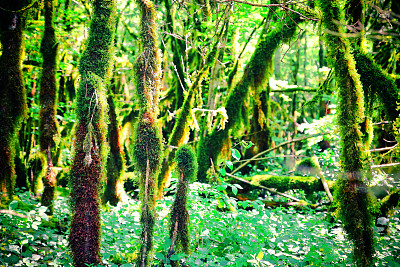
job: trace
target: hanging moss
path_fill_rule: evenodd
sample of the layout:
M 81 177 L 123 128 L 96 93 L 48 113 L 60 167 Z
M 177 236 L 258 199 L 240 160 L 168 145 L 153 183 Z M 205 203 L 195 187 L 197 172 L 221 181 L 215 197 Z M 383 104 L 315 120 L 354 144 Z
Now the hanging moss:
M 297 14 L 291 14 L 290 18 L 286 17 L 286 21 L 283 21 L 276 25 L 276 28 L 271 30 L 267 27 L 263 28 L 256 48 L 249 62 L 246 66 L 244 73 L 241 79 L 233 88 L 230 92 L 224 105 L 227 111 L 228 121 L 224 129 L 219 129 L 216 124 L 211 133 L 205 136 L 202 136 L 199 142 L 197 153 L 199 164 L 198 180 L 203 182 L 207 181 L 207 172 L 211 165 L 211 160 L 215 161 L 224 146 L 228 140 L 232 129 L 236 127 L 240 127 L 240 122 L 247 119 L 241 116 L 246 108 L 244 104 L 248 96 L 250 88 L 263 88 L 267 82 L 270 76 L 273 53 L 283 41 L 288 41 L 294 36 L 297 27 L 296 24 L 301 22 L 301 17 Z M 269 98 L 269 91 L 265 93 Z
M 26 115 L 26 96 L 21 67 L 23 44 L 23 29 L 24 31 L 28 10 L 22 10 L 29 5 L 31 1 L 25 0 L 14 0 L 16 1 L 1 0 L 0 5 L 3 9 L 0 10 L 0 40 L 2 48 L 2 53 L 0 59 L 0 155 L 0 197 L 6 197 L 10 198 L 14 191 L 15 177 L 15 168 L 14 164 L 16 135 L 21 125 L 21 121 Z M 16 11 L 16 12 L 5 11 L 4 9 Z
M 137 261 L 138 266 L 142 267 L 151 265 L 153 249 L 153 235 L 155 219 L 155 195 L 157 183 L 157 178 L 160 162 L 161 153 L 162 149 L 160 129 L 157 123 L 158 103 L 158 95 L 160 86 L 161 70 L 161 56 L 158 47 L 156 17 L 154 5 L 151 1 L 143 0 L 137 0 L 141 16 L 140 25 L 141 49 L 134 66 L 136 87 L 136 95 L 139 100 L 139 121 L 136 127 L 134 142 L 134 155 L 136 163 L 135 169 L 140 172 L 139 188 L 140 186 L 141 216 L 140 220 L 142 229 L 141 235 L 139 255 Z
M 112 64 L 115 25 L 115 15 L 116 5 L 115 0 L 94 0 L 93 5 L 93 12 L 88 39 L 86 43 L 86 48 L 80 60 L 79 70 L 81 79 L 77 94 L 77 114 L 78 122 L 74 147 L 75 153 L 70 175 L 71 201 L 71 209 L 73 216 L 70 227 L 69 244 L 74 263 L 77 267 L 100 263 L 100 211 L 99 207 L 100 201 L 99 191 L 104 177 L 105 163 L 107 152 L 105 145 L 107 129 L 105 121 L 107 109 L 106 89 Z
M 182 145 L 177 151 L 175 160 L 177 164 L 177 169 L 179 173 L 179 180 L 176 194 L 169 218 L 170 222 L 169 230 L 170 238 L 173 241 L 168 253 L 169 257 L 175 253 L 182 253 L 189 254 L 190 250 L 189 227 L 189 216 L 187 204 L 187 196 L 188 186 L 190 182 L 194 181 L 197 173 L 197 168 L 198 168 L 196 156 L 194 151 L 189 145 Z M 179 266 L 177 262 L 172 261 L 172 266 Z
M 40 106 L 41 108 L 39 113 L 40 123 L 39 127 L 40 137 L 39 139 L 41 150 L 47 153 L 47 174 L 44 180 L 44 190 L 41 201 L 42 205 L 49 207 L 49 214 L 53 213 L 54 190 L 57 183 L 55 174 L 53 170 L 52 156 L 52 152 L 55 152 L 56 148 L 55 138 L 58 133 L 58 125 L 55 117 L 56 113 L 55 103 L 57 100 L 56 69 L 57 65 L 56 62 L 58 47 L 58 45 L 55 34 L 55 29 L 53 23 L 53 15 L 54 9 L 52 0 L 46 0 L 44 4 L 45 16 L 45 29 L 41 45 L 41 51 L 43 58 L 42 72 L 40 94 Z
M 362 142 L 362 134 L 360 130 L 360 123 L 364 122 L 364 98 L 363 91 L 359 76 L 355 67 L 355 62 L 349 51 L 350 49 L 349 41 L 342 36 L 343 30 L 339 25 L 343 23 L 343 10 L 339 5 L 338 1 L 320 0 L 317 3 L 322 12 L 322 24 L 326 32 L 325 36 L 325 40 L 328 50 L 329 63 L 335 70 L 335 75 L 339 90 L 338 121 L 339 125 L 341 142 L 340 141 L 341 151 L 340 159 L 342 173 L 336 183 L 335 195 L 335 199 L 338 203 L 339 209 L 339 215 L 342 220 L 343 226 L 347 233 L 349 238 L 354 242 L 353 254 L 355 263 L 359 266 L 372 266 L 374 253 L 373 222 L 369 209 L 371 202 L 365 181 L 365 172 L 367 151 Z
M 356 62 L 356 67 L 359 74 L 364 91 L 369 97 L 368 102 L 372 105 L 375 101 L 375 95 L 383 105 L 385 113 L 386 118 L 391 121 L 395 121 L 399 115 L 399 111 L 397 108 L 397 104 L 400 99 L 399 94 L 400 92 L 396 85 L 395 81 L 386 73 L 382 69 L 373 59 L 372 56 L 362 52 L 357 48 L 353 53 L 354 58 Z

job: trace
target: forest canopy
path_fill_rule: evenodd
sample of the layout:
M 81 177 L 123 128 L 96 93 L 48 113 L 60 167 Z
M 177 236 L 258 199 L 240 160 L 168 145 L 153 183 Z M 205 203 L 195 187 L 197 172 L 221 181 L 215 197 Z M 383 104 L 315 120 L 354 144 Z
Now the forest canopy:
M 398 266 L 400 250 L 400 153 L 397 143 L 400 139 L 400 34 L 400 2 L 393 0 L 371 1 L 353 0 L 278 1 L 249 0 L 0 0 L 0 266 L 340 266 Z

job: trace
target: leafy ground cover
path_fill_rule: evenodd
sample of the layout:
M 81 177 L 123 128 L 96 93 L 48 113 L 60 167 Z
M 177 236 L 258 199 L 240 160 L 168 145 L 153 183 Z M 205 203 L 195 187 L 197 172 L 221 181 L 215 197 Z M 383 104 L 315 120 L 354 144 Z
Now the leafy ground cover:
M 346 239 L 338 223 L 327 223 L 325 211 L 287 209 L 283 208 L 265 208 L 260 200 L 254 202 L 230 200 L 222 193 L 223 187 L 194 183 L 191 187 L 189 200 L 191 227 L 190 225 L 192 254 L 186 255 L 177 253 L 172 257 L 184 261 L 191 266 L 347 266 L 351 266 L 351 245 Z M 10 202 L 10 209 L 29 217 L 21 218 L 14 215 L 0 214 L 0 266 L 73 266 L 68 252 L 67 236 L 68 232 L 69 210 L 66 197 L 58 197 L 55 206 L 55 215 L 49 218 L 45 213 L 46 209 L 28 193 L 18 193 L 19 201 Z M 106 206 L 102 214 L 102 254 L 104 266 L 132 266 L 136 254 L 140 232 L 139 216 L 139 206 L 137 201 L 131 199 L 130 203 L 120 204 L 116 207 Z M 395 255 L 400 255 L 400 213 L 398 209 L 390 222 L 391 236 L 377 236 L 377 259 L 376 266 L 400 266 L 400 259 Z M 168 237 L 168 213 L 174 197 L 167 197 L 157 205 L 158 219 L 155 236 L 156 248 L 154 266 L 169 265 L 165 263 L 165 256 L 171 241 Z M 237 212 L 221 211 L 228 204 L 237 207 Z

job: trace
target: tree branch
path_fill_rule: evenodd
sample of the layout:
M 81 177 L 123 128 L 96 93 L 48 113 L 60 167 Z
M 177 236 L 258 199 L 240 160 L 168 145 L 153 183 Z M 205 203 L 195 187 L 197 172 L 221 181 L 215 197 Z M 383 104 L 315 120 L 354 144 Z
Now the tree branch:
M 313 134 L 315 135 L 306 136 L 298 138 L 293 139 L 289 141 L 284 142 L 276 146 L 261 152 L 257 154 L 251 158 L 247 160 L 234 170 L 233 170 L 231 174 L 233 174 L 245 166 L 251 161 L 253 161 L 261 156 L 278 148 L 289 144 L 295 142 L 297 142 L 305 140 L 311 138 L 325 135 L 330 133 L 332 132 L 322 132 L 324 133 Z

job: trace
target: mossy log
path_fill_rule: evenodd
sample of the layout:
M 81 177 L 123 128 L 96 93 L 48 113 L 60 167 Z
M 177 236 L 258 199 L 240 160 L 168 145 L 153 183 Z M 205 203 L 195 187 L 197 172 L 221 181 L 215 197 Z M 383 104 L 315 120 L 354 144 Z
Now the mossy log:
M 293 189 L 302 189 L 307 194 L 317 191 L 324 191 L 324 188 L 321 182 L 317 177 L 311 176 L 286 176 L 264 175 L 258 175 L 250 177 L 244 179 L 250 181 L 252 185 L 256 186 L 261 185 L 270 188 L 274 188 L 280 192 L 284 192 Z M 333 188 L 334 182 L 332 181 L 328 181 L 329 188 Z

